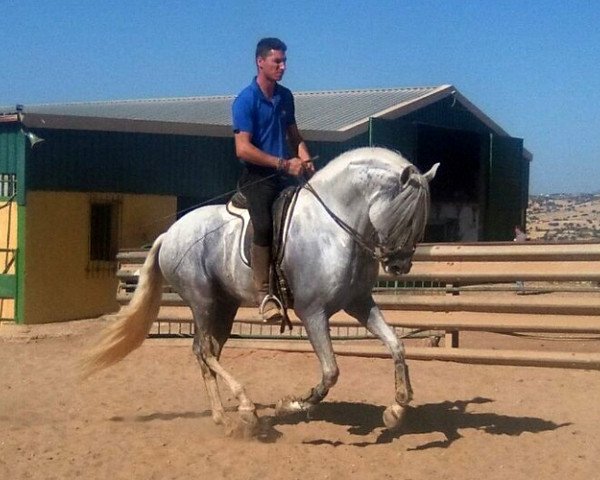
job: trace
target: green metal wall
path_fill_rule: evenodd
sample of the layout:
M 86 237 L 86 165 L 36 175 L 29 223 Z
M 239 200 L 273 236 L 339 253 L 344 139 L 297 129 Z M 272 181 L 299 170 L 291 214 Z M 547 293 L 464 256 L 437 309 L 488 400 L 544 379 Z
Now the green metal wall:
M 487 198 L 485 203 L 484 240 L 497 240 L 511 241 L 514 236 L 514 225 L 523 225 L 524 213 L 527 206 L 528 191 L 527 190 L 529 170 L 528 165 L 523 158 L 523 143 L 521 139 L 506 137 L 501 137 L 490 135 L 490 153 L 489 157 Z
M 18 160 L 22 154 L 23 136 L 20 132 L 20 129 L 14 124 L 0 124 L 0 172 L 5 173 L 16 173 L 17 171 Z
M 239 175 L 240 165 L 235 157 L 233 139 L 135 133 L 52 130 L 36 130 L 36 134 L 46 140 L 32 149 L 28 167 L 28 189 L 33 190 L 85 191 L 159 194 L 208 198 L 233 189 Z
M 17 232 L 17 248 L 14 253 L 16 261 L 15 275 L 0 273 L 0 297 L 15 299 L 14 319 L 18 324 L 23 322 L 22 314 L 24 305 L 25 257 L 25 228 L 26 210 L 25 205 L 26 195 L 25 170 L 29 144 L 19 125 L 12 124 L 0 124 L 0 174 L 16 174 Z M 11 208 L 12 205 L 4 204 L 2 208 Z M 8 225 L 2 225 L 3 230 L 10 227 Z M 4 199 L 5 203 L 13 199 Z M 8 232 L 1 232 L 9 237 Z
M 373 146 L 382 146 L 393 149 L 401 153 L 407 159 L 413 163 L 417 164 L 417 128 L 414 124 L 403 119 L 390 120 L 375 118 L 370 118 L 369 127 L 369 140 L 368 145 Z
M 308 147 L 312 157 L 319 156 L 315 163 L 318 170 L 336 157 L 346 151 L 356 148 L 367 146 L 369 145 L 369 133 L 365 133 L 356 136 L 345 142 L 307 142 Z
M 428 169 L 432 164 L 419 157 L 426 146 L 422 143 L 430 141 L 424 133 L 432 128 L 436 128 L 460 132 L 473 143 L 479 137 L 479 153 L 474 154 L 480 164 L 464 165 L 470 175 L 476 167 L 480 192 L 473 194 L 484 212 L 483 220 L 482 240 L 512 240 L 514 225 L 524 224 L 529 188 L 529 162 L 523 156 L 523 139 L 493 135 L 491 129 L 463 106 L 449 97 L 396 120 L 371 118 L 368 144 L 384 146 L 398 150 L 407 158 L 423 170 Z M 452 178 L 458 175 L 460 180 L 460 172 L 455 172 L 451 175 L 441 175 L 445 172 L 438 172 L 436 179 L 438 188 L 440 180 L 452 183 Z M 432 187 L 432 198 L 436 200 L 436 183 Z M 461 159 L 454 159 L 454 169 Z M 443 186 L 446 190 L 453 187 Z
M 512 240 L 514 224 L 524 225 L 529 191 L 529 161 L 523 156 L 523 139 L 498 136 L 460 103 L 449 97 L 403 117 L 403 121 L 409 121 L 414 123 L 473 132 L 480 134 L 481 142 L 481 156 L 482 188 L 480 203 L 484 212 L 482 239 L 491 241 Z
M 54 130 L 35 130 L 44 141 L 31 150 L 27 163 L 27 187 L 31 190 L 83 191 L 166 194 L 178 196 L 185 207 L 203 202 L 234 189 L 242 167 L 235 156 L 233 138 L 131 133 Z M 491 129 L 453 98 L 449 97 L 395 120 L 371 119 L 369 130 L 345 142 L 309 142 L 310 153 L 320 156 L 316 164 L 320 168 L 345 150 L 362 146 L 379 145 L 393 148 L 424 169 L 429 165 L 420 165 L 418 156 L 423 139 L 419 138 L 420 127 L 430 126 L 474 133 L 481 136 L 481 200 L 491 222 L 499 212 L 506 217 L 506 208 L 500 204 L 506 193 L 497 178 L 503 171 L 496 171 L 498 162 L 508 162 L 521 171 L 518 181 L 520 211 L 510 218 L 511 222 L 523 217 L 528 191 L 528 164 L 516 148 L 510 153 L 502 153 L 496 160 L 489 157 L 491 151 L 485 144 L 491 133 Z M 506 237 L 507 220 L 487 230 L 485 237 L 491 239 L 497 239 Z M 6 162 L 10 156 L 0 151 L 0 162 Z M 516 184 L 511 180 L 511 196 Z
M 406 122 L 427 124 L 427 125 L 475 132 L 487 135 L 492 131 L 472 113 L 452 97 L 448 97 L 425 107 L 417 110 L 401 118 Z

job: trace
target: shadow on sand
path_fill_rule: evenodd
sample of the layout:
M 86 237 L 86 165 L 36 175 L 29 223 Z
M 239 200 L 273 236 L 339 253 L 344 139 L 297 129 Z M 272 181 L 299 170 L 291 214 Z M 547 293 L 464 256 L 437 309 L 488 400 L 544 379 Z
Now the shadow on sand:
M 385 407 L 363 403 L 339 402 L 326 402 L 316 406 L 309 416 L 305 412 L 282 417 L 263 413 L 259 419 L 258 433 L 254 438 L 265 443 L 274 443 L 284 435 L 276 427 L 280 425 L 293 425 L 309 421 L 321 421 L 347 427 L 350 434 L 364 436 L 380 431 L 374 441 L 348 443 L 323 439 L 306 441 L 303 443 L 316 445 L 327 444 L 335 446 L 346 445 L 365 447 L 373 445 L 389 443 L 403 435 L 414 434 L 442 433 L 446 439 L 417 446 L 414 450 L 423 450 L 431 448 L 447 448 L 460 437 L 459 429 L 473 429 L 480 430 L 492 435 L 502 435 L 517 436 L 525 432 L 536 433 L 554 430 L 570 424 L 561 424 L 535 417 L 519 417 L 489 413 L 467 412 L 468 405 L 491 403 L 492 399 L 477 397 L 469 400 L 460 400 L 420 405 L 409 407 L 401 424 L 396 430 L 388 430 L 383 427 L 382 417 Z M 200 412 L 163 412 L 126 418 L 117 416 L 109 419 L 114 422 L 133 421 L 137 422 L 166 421 L 182 418 L 211 418 L 210 410 Z M 258 410 L 273 410 L 274 405 L 257 405 Z M 236 409 L 229 407 L 226 411 L 235 413 Z
M 536 433 L 554 430 L 570 424 L 561 424 L 535 417 L 519 417 L 489 413 L 466 412 L 467 407 L 472 404 L 481 404 L 494 402 L 490 399 L 478 397 L 469 400 L 446 401 L 441 403 L 419 405 L 408 409 L 400 427 L 395 430 L 383 429 L 382 416 L 385 407 L 360 403 L 338 402 L 328 402 L 317 406 L 311 414 L 310 421 L 324 421 L 348 427 L 349 433 L 356 435 L 368 435 L 381 428 L 381 432 L 374 442 L 358 442 L 349 444 L 355 446 L 366 446 L 389 443 L 405 434 L 422 434 L 440 432 L 445 436 L 445 440 L 432 442 L 417 447 L 412 450 L 422 450 L 430 448 L 447 448 L 456 440 L 460 438 L 459 429 L 477 429 L 493 435 L 502 435 L 517 436 L 525 432 Z M 307 420 L 306 414 L 272 419 L 272 426 L 299 423 Z M 307 444 L 329 444 L 336 446 L 345 443 L 326 440 L 311 440 Z

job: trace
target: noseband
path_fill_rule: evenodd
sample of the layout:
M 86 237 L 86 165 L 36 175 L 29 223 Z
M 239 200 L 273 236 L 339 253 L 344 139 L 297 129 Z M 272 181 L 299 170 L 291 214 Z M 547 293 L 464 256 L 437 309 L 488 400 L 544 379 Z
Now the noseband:
M 340 218 L 328 207 L 308 181 L 303 186 L 315 197 L 334 221 L 361 247 L 379 262 L 385 264 L 392 260 L 403 260 L 410 259 L 415 251 L 415 247 L 402 247 L 391 249 L 377 241 L 367 239 Z

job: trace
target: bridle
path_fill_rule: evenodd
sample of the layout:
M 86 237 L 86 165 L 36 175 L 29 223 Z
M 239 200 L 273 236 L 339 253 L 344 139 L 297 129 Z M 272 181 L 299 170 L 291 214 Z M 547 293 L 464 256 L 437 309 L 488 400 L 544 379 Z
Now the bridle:
M 392 249 L 375 240 L 370 240 L 361 235 L 358 231 L 345 222 L 330 209 L 312 186 L 307 180 L 301 188 L 306 188 L 318 201 L 330 216 L 353 240 L 376 260 L 384 264 L 388 262 L 392 259 L 405 260 L 410 259 L 413 255 L 415 250 L 415 246 L 409 247 L 401 247 Z

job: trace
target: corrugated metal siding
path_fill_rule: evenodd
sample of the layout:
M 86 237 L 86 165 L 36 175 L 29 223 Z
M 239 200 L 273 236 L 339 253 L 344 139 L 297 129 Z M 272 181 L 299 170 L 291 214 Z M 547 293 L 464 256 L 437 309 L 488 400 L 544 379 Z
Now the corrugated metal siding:
M 17 174 L 19 162 L 22 160 L 24 153 L 24 147 L 25 139 L 18 126 L 11 124 L 0 125 L 0 173 L 9 174 Z
M 416 127 L 411 123 L 407 122 L 403 119 L 389 120 L 373 118 L 370 121 L 370 145 L 375 146 L 380 146 L 395 150 L 401 153 L 405 158 L 414 163 L 417 163 L 416 152 Z
M 523 185 L 528 170 L 524 168 L 523 147 L 523 140 L 507 137 L 492 137 L 491 159 L 488 184 L 488 194 L 484 234 L 486 240 L 513 240 L 513 227 L 522 223 L 523 207 L 526 201 L 523 197 L 525 192 Z
M 368 132 L 356 136 L 345 142 L 307 142 L 309 150 L 312 156 L 319 156 L 315 163 L 318 170 L 324 166 L 336 157 L 349 150 L 370 145 Z
M 235 157 L 233 140 L 229 138 L 217 138 L 129 133 L 52 130 L 35 132 L 46 140 L 32 149 L 28 172 L 28 187 L 33 190 L 84 191 L 117 192 L 199 196 L 208 197 L 220 194 L 233 188 L 239 175 L 240 164 Z
M 35 132 L 46 140 L 32 150 L 28 168 L 28 184 L 30 190 L 87 191 L 163 194 L 192 197 L 194 201 L 213 197 L 234 189 L 240 175 L 241 165 L 235 155 L 233 139 L 229 138 L 138 134 L 133 133 L 45 130 Z M 367 132 L 344 142 L 308 142 L 311 155 L 318 156 L 317 165 L 320 169 L 338 155 L 350 149 L 369 145 L 369 136 Z

